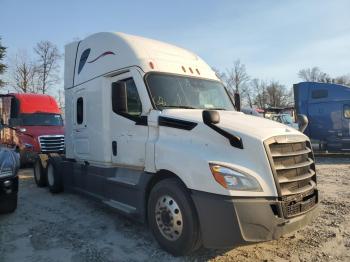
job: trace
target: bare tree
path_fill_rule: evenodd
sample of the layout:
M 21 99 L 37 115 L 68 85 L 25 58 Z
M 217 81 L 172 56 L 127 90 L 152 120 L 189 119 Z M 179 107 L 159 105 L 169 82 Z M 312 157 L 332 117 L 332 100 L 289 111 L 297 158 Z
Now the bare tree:
M 263 81 L 256 78 L 251 81 L 251 85 L 253 92 L 254 96 L 255 95 L 254 99 L 254 103 L 257 107 L 261 108 L 265 108 L 268 102 L 267 89 L 266 91 L 267 84 Z
M 268 105 L 274 107 L 283 107 L 292 105 L 293 101 L 292 90 L 289 91 L 282 85 L 277 81 L 271 81 L 267 87 L 266 88 L 267 97 L 268 101 Z
M 234 62 L 234 67 L 226 70 L 226 73 L 219 70 L 215 68 L 212 68 L 216 75 L 224 84 L 228 89 L 231 95 L 236 92 L 240 92 L 242 99 L 242 104 L 251 107 L 253 106 L 254 98 L 251 87 L 248 83 L 249 77 L 246 71 L 245 65 L 241 64 L 239 59 Z
M 61 111 L 63 112 L 65 107 L 64 91 L 65 90 L 59 89 L 58 90 L 57 99 L 56 99 L 58 103 L 58 105 Z
M 235 92 L 238 93 L 242 90 L 239 90 L 249 81 L 249 77 L 246 71 L 246 68 L 244 64 L 241 64 L 240 60 L 236 60 L 235 62 L 234 60 L 234 64 L 233 68 L 227 70 L 227 81 L 226 79 L 227 86 Z
M 314 68 L 309 68 L 300 70 L 298 73 L 299 78 L 300 78 L 305 81 L 315 82 L 318 81 L 320 73 L 321 73 L 320 69 L 317 67 L 312 67 Z
M 37 66 L 36 65 L 38 76 L 39 89 L 44 95 L 50 87 L 55 84 L 59 82 L 58 69 L 59 71 L 59 65 L 58 63 L 61 58 L 61 54 L 59 52 L 58 48 L 54 44 L 49 41 L 41 41 L 35 46 L 34 50 L 38 57 Z
M 225 85 L 226 83 L 226 77 L 225 73 L 220 71 L 219 69 L 212 67 L 212 69 L 215 73 L 219 80 L 221 80 Z
M 254 93 L 251 86 L 248 84 L 246 84 L 242 86 L 241 91 L 241 95 L 244 101 L 243 100 L 243 104 L 245 104 L 251 108 L 253 107 L 254 101 Z
M 303 80 L 305 81 L 316 82 L 329 83 L 333 83 L 345 85 L 350 85 L 350 74 L 336 77 L 335 78 L 326 73 L 321 71 L 318 67 L 312 67 L 314 68 L 303 69 L 298 72 L 298 76 Z
M 2 63 L 3 60 L 5 56 L 6 52 L 6 47 L 2 46 L 1 41 L 1 37 L 0 40 L 0 75 L 4 73 L 7 67 L 4 63 Z M 6 84 L 5 83 L 1 78 L 0 80 L 0 87 L 2 87 Z
M 340 84 L 342 85 L 346 85 L 350 86 L 350 74 L 346 75 L 345 75 L 337 77 L 334 79 L 334 83 Z
M 321 71 L 318 67 L 313 67 L 311 68 L 303 69 L 298 72 L 298 75 L 302 80 L 312 82 L 321 82 L 328 83 L 332 82 L 332 78 L 326 73 Z
M 26 51 L 22 50 L 15 55 L 15 57 L 10 60 L 10 81 L 13 85 L 15 90 L 26 93 L 29 92 L 35 92 L 37 91 L 35 87 L 36 68 L 34 64 L 30 59 Z

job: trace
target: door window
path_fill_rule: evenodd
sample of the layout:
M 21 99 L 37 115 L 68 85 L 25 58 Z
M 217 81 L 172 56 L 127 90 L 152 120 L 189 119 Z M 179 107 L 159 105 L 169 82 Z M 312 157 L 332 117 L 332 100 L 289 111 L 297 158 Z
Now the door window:
M 350 105 L 344 105 L 344 110 L 343 114 L 344 112 L 344 116 L 346 119 L 350 119 Z
M 137 117 L 141 115 L 142 111 L 142 106 L 140 98 L 137 89 L 136 85 L 133 79 L 129 78 L 130 79 L 120 80 L 124 82 L 125 82 L 126 88 L 126 101 L 127 109 L 125 114 L 126 116 Z M 117 108 L 116 103 L 118 102 L 116 97 L 117 96 L 113 95 L 116 91 L 112 89 L 112 105 L 113 111 L 118 114 L 120 113 L 115 109 Z

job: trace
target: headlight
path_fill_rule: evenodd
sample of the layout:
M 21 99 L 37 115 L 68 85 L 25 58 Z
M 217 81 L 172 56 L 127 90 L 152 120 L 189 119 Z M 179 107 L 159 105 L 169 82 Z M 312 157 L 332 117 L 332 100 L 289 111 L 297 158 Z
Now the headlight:
M 211 171 L 216 181 L 222 186 L 227 189 L 243 191 L 262 191 L 262 189 L 258 181 L 253 177 L 247 174 L 242 173 L 237 171 L 230 168 L 215 164 L 209 164 L 210 166 Z
M 27 149 L 29 149 L 33 148 L 33 145 L 28 143 L 24 143 L 24 147 Z

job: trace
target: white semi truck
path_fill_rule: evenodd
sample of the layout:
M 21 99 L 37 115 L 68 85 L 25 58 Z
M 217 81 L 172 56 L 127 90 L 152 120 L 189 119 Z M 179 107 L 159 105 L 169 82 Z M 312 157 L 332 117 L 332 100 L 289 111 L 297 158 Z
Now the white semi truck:
M 178 47 L 150 39 L 119 33 L 96 33 L 82 40 L 68 44 L 65 49 L 65 144 L 66 150 L 64 155 L 42 153 L 33 167 L 38 186 L 48 185 L 50 192 L 57 193 L 63 190 L 78 192 L 98 200 L 127 216 L 147 223 L 155 238 L 163 249 L 175 255 L 184 255 L 202 246 L 210 248 L 225 248 L 276 239 L 309 223 L 315 215 L 318 202 L 314 157 L 308 137 L 294 129 L 273 121 L 246 115 L 235 110 L 235 105 L 224 86 L 209 66 L 195 54 Z

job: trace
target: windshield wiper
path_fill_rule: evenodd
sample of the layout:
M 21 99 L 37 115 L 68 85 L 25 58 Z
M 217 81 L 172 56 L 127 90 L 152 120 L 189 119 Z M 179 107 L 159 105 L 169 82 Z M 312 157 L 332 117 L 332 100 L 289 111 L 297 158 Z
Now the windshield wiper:
M 159 107 L 166 108 L 174 108 L 189 109 L 199 109 L 194 107 L 189 106 L 177 105 L 167 105 L 165 106 L 161 106 Z

